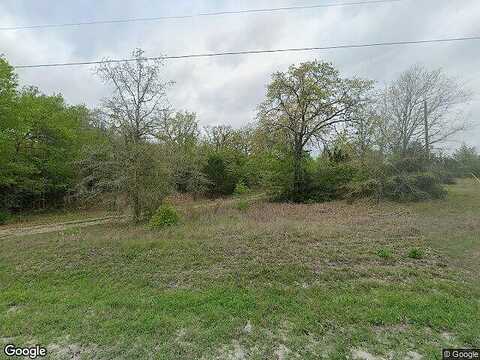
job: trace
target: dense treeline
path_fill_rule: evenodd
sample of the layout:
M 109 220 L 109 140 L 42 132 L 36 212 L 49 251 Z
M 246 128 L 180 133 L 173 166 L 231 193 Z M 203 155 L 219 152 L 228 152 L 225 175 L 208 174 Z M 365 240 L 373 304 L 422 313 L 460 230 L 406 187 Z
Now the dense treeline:
M 16 75 L 6 61 L 0 58 L 0 207 L 12 210 L 52 206 L 63 204 L 64 200 L 73 193 L 77 175 L 74 164 L 79 158 L 82 147 L 95 141 L 95 132 L 88 126 L 89 110 L 83 106 L 73 106 L 67 105 L 61 95 L 48 96 L 33 87 L 19 89 Z
M 113 88 L 112 96 L 104 100 L 99 110 L 67 105 L 61 95 L 45 95 L 35 88 L 19 88 L 16 75 L 6 60 L 0 58 L 0 209 L 7 211 L 62 206 L 69 201 L 98 203 L 98 199 L 128 202 L 136 221 L 152 214 L 169 194 L 174 191 L 213 197 L 245 192 L 253 188 L 263 188 L 274 200 L 309 202 L 344 198 L 352 200 L 361 197 L 385 198 L 398 201 L 407 201 L 441 197 L 445 194 L 442 184 L 449 183 L 459 176 L 480 176 L 480 158 L 473 148 L 462 146 L 453 155 L 441 154 L 435 147 L 465 128 L 460 111 L 471 95 L 441 70 L 430 71 L 420 66 L 413 66 L 383 90 L 378 90 L 372 81 L 355 78 L 344 78 L 332 64 L 316 61 L 293 65 L 287 71 L 273 73 L 255 123 L 239 129 L 223 125 L 200 128 L 195 113 L 170 109 L 167 100 L 167 92 L 172 83 L 162 79 L 162 61 L 145 61 L 141 49 L 132 52 L 136 61 L 121 63 L 104 63 L 96 70 L 100 77 Z

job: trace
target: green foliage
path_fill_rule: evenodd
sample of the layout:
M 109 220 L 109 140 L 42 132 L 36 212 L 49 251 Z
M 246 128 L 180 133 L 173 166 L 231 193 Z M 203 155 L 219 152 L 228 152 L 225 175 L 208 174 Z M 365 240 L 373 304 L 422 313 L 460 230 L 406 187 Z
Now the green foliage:
M 238 181 L 236 185 L 234 190 L 234 194 L 238 196 L 246 194 L 250 192 L 250 191 L 249 187 L 245 185 L 244 181 Z
M 363 181 L 353 181 L 349 183 L 345 186 L 345 193 L 346 193 L 345 197 L 350 201 L 357 199 L 364 198 L 374 198 L 379 199 L 382 195 L 382 183 L 377 179 L 368 179 Z
M 456 162 L 455 173 L 460 177 L 469 177 L 473 174 L 478 177 L 480 177 L 480 155 L 476 152 L 475 148 L 463 145 L 454 153 L 453 157 Z
M 168 165 L 162 157 L 161 149 L 155 144 L 147 143 L 125 144 L 121 138 L 111 135 L 107 141 L 101 144 L 94 144 L 86 149 L 83 159 L 79 162 L 80 176 L 80 181 L 77 187 L 77 194 L 80 198 L 91 201 L 99 198 L 105 194 L 111 194 L 117 196 L 125 196 L 135 217 L 135 221 L 151 216 L 171 191 L 170 177 Z
M 240 199 L 235 203 L 235 207 L 237 210 L 244 211 L 248 210 L 248 209 L 250 206 L 249 202 L 246 200 Z
M 3 225 L 7 223 L 7 222 L 10 218 L 10 214 L 6 211 L 4 210 L 0 210 L 0 225 Z
M 178 213 L 174 207 L 170 205 L 166 204 L 159 207 L 151 218 L 149 222 L 149 227 L 152 229 L 160 229 L 178 224 L 180 217 Z
M 304 153 L 303 158 L 299 164 L 300 168 L 299 171 L 301 175 L 295 181 L 295 162 L 291 154 L 278 153 L 280 154 L 270 154 L 268 161 L 265 164 L 267 169 L 265 170 L 264 184 L 271 199 L 275 201 L 282 201 L 305 202 L 309 200 L 311 181 L 311 175 L 313 172 L 313 162 L 308 153 Z
M 420 174 L 406 175 L 397 175 L 387 178 L 383 187 L 384 195 L 388 199 L 401 202 L 410 201 L 417 201 L 431 199 L 438 199 L 443 198 L 446 194 L 438 178 L 429 173 L 418 173 Z
M 421 249 L 417 248 L 413 248 L 409 250 L 407 255 L 409 258 L 416 259 L 420 259 L 424 257 L 424 251 Z
M 393 256 L 393 254 L 391 250 L 386 248 L 382 248 L 377 251 L 377 255 L 381 258 L 386 259 L 391 259 Z
M 90 141 L 92 132 L 88 127 L 89 110 L 82 106 L 68 106 L 60 95 L 48 96 L 41 94 L 37 88 L 27 88 L 21 91 L 16 91 L 16 95 L 12 101 L 12 108 L 7 113 L 6 121 L 2 121 L 0 125 L 0 206 L 12 209 L 19 209 L 43 207 L 63 204 L 64 197 L 72 191 L 76 178 L 74 162 L 78 159 L 82 146 Z
M 327 201 L 344 197 L 347 191 L 347 184 L 352 181 L 356 173 L 356 168 L 350 163 L 338 162 L 329 162 L 319 161 L 317 170 L 313 176 L 313 180 L 312 184 L 310 197 L 315 199 L 318 201 Z
M 203 171 L 206 175 L 209 182 L 208 187 L 208 193 L 212 196 L 230 195 L 234 193 L 235 189 L 237 183 L 242 180 L 243 176 L 242 172 L 243 158 L 236 153 L 232 152 L 223 151 L 221 152 L 214 152 L 209 154 Z
M 323 198 L 328 198 L 333 189 L 322 189 L 323 186 L 329 186 L 328 181 L 314 185 L 308 177 L 312 175 L 304 165 L 308 145 L 322 138 L 335 130 L 335 124 L 342 122 L 350 122 L 354 115 L 362 108 L 363 98 L 373 86 L 373 82 L 356 78 L 352 79 L 342 78 L 339 71 L 330 63 L 318 61 L 311 61 L 290 66 L 287 72 L 275 72 L 267 89 L 265 100 L 259 107 L 259 116 L 262 128 L 279 136 L 286 144 L 287 161 L 291 163 L 291 175 L 289 181 L 284 183 L 277 191 L 281 198 L 292 201 L 307 201 L 313 196 Z M 344 153 L 335 149 L 330 156 L 338 162 L 345 161 Z M 331 176 L 326 173 L 325 177 Z M 315 190 L 316 186 L 321 189 Z

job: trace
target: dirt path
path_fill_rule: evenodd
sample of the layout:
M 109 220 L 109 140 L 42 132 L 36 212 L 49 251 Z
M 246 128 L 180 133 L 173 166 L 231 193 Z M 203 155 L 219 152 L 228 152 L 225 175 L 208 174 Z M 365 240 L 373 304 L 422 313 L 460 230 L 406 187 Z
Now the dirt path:
M 46 233 L 60 231 L 73 228 L 85 227 L 122 221 L 126 221 L 128 219 L 128 215 L 116 215 L 104 217 L 86 219 L 57 223 L 44 224 L 25 226 L 20 225 L 9 227 L 4 229 L 0 229 L 0 239 L 15 236 L 19 236 Z M 228 206 L 230 206 L 240 199 L 238 198 L 230 198 L 228 199 L 216 200 L 210 203 L 204 203 L 193 205 L 183 206 L 179 206 L 177 210 L 184 211 L 188 211 L 201 209 L 218 208 Z M 256 201 L 264 199 L 266 196 L 264 193 L 242 198 L 246 201 Z
M 31 226 L 11 227 L 7 229 L 0 229 L 0 239 L 13 236 L 19 236 L 26 235 L 39 234 L 58 231 L 61 231 L 72 228 L 85 227 L 109 223 L 117 221 L 124 221 L 126 218 L 126 216 L 108 216 L 106 217 L 89 219 L 85 219 L 60 223 L 46 224 Z

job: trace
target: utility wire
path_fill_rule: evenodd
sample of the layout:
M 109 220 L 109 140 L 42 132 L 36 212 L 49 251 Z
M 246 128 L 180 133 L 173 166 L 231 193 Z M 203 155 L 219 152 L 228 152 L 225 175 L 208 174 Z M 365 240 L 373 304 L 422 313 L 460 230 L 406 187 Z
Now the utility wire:
M 149 22 L 176 19 L 183 19 L 199 17 L 214 16 L 229 15 L 242 14 L 261 13 L 287 11 L 313 9 L 319 8 L 348 6 L 377 4 L 399 2 L 405 0 L 368 0 L 366 1 L 360 1 L 322 4 L 301 6 L 293 6 L 273 8 L 250 9 L 226 11 L 208 12 L 186 15 L 178 15 L 153 17 L 133 18 L 106 20 L 95 20 L 79 22 L 52 24 L 45 24 L 20 26 L 0 27 L 0 31 L 2 31 L 36 29 L 51 28 L 57 28 L 88 25 L 109 24 L 113 24 L 135 22 Z
M 272 53 L 295 52 L 300 52 L 320 50 L 347 49 L 366 48 L 386 46 L 405 45 L 419 44 L 440 43 L 480 40 L 480 36 L 471 36 L 469 37 L 448 38 L 423 40 L 405 41 L 381 42 L 373 43 L 337 45 L 318 47 L 310 47 L 290 48 L 263 50 L 251 50 L 233 51 L 209 53 L 188 54 L 182 55 L 147 57 L 141 58 L 140 61 L 178 59 L 195 58 L 204 58 L 224 56 Z M 31 68 L 60 67 L 90 65 L 109 63 L 132 62 L 139 60 L 134 58 L 127 59 L 110 59 L 90 61 L 55 63 L 50 63 L 26 65 L 20 65 L 12 66 L 16 69 Z

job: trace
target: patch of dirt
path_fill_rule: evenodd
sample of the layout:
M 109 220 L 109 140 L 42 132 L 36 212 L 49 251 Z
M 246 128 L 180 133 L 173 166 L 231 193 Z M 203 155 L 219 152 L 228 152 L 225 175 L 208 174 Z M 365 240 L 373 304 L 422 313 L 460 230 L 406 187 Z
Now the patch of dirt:
M 455 337 L 452 333 L 446 332 L 442 332 L 441 335 L 442 339 L 443 339 L 449 343 L 449 344 L 454 342 L 455 341 Z
M 385 360 L 384 358 L 373 355 L 361 349 L 356 349 L 352 350 L 352 359 L 361 360 Z
M 85 347 L 78 344 L 70 344 L 66 343 L 62 343 L 56 344 L 55 343 L 47 345 L 47 352 L 51 355 L 53 359 L 63 359 L 78 360 L 87 355 L 90 357 L 95 358 L 95 353 L 98 351 L 96 346 Z
M 6 313 L 9 314 L 13 314 L 19 311 L 22 308 L 19 306 L 11 306 L 7 311 Z
M 280 344 L 277 349 L 276 349 L 274 354 L 275 354 L 277 360 L 284 360 L 286 359 L 286 355 L 291 351 L 285 346 L 286 345 Z
M 243 329 L 244 333 L 248 333 L 247 334 L 251 333 L 252 329 L 252 326 L 250 321 L 248 319 L 247 323 Z
M 229 359 L 236 360 L 241 360 L 246 359 L 246 355 L 244 350 L 242 346 L 237 342 L 239 341 L 234 341 L 233 347 L 234 345 L 233 353 L 231 353 Z
M 419 360 L 423 359 L 423 356 L 418 353 L 414 351 L 410 351 L 405 355 L 407 355 L 406 360 Z
M 9 344 L 9 343 L 13 343 L 15 339 L 16 338 L 10 337 L 0 337 L 0 343 Z

